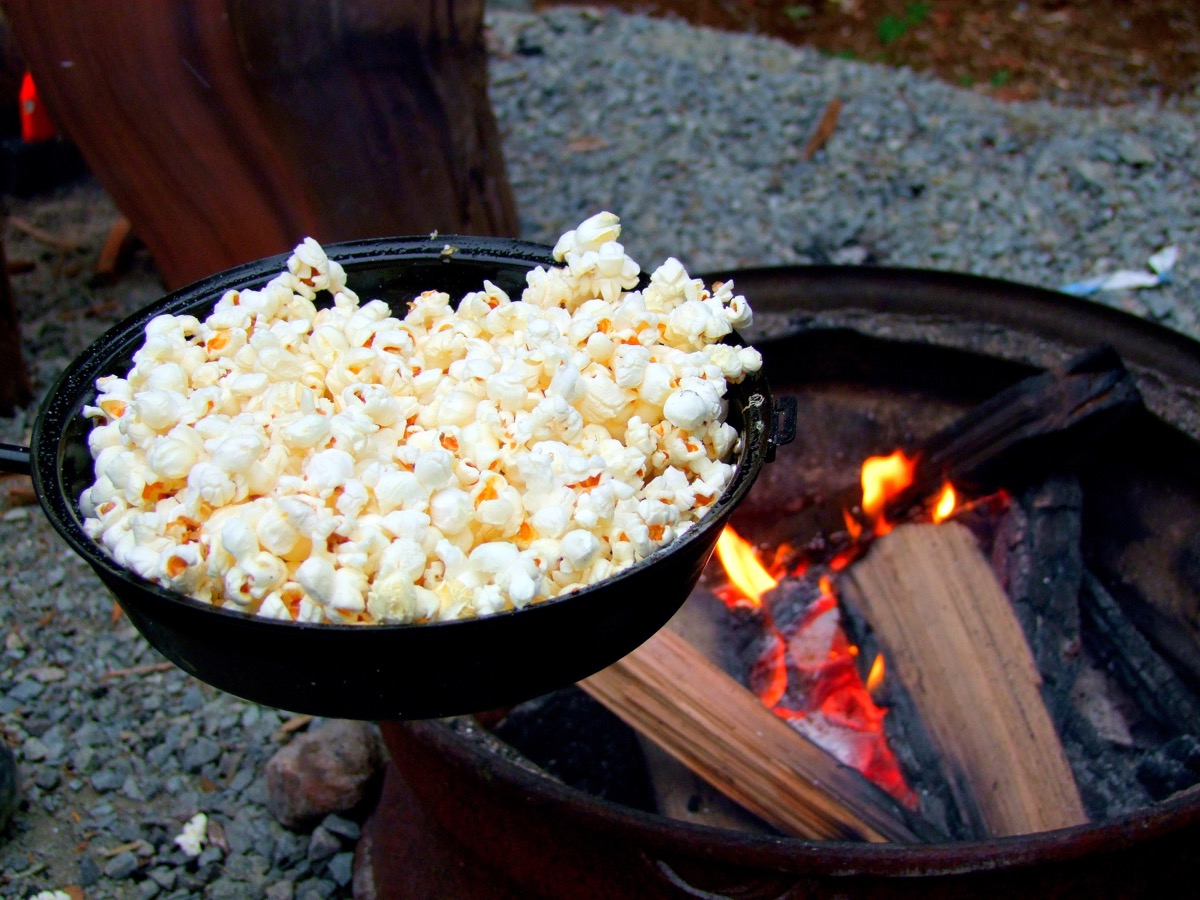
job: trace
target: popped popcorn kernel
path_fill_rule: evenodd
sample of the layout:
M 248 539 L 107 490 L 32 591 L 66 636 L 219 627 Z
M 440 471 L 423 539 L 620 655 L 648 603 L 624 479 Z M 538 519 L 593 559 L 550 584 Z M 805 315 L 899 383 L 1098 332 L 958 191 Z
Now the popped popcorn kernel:
M 561 266 L 530 270 L 519 298 L 486 281 L 455 304 L 445 291 L 425 290 L 398 310 L 379 300 L 362 301 L 347 287 L 345 271 L 310 237 L 295 248 L 283 271 L 260 288 L 225 292 L 207 317 L 162 315 L 150 321 L 129 373 L 98 378 L 96 399 L 82 410 L 94 423 L 88 441 L 97 478 L 79 497 L 85 531 L 123 566 L 202 602 L 282 621 L 342 624 L 423 623 L 512 610 L 580 589 L 628 567 L 681 535 L 713 505 L 732 478 L 739 435 L 726 421 L 726 388 L 762 368 L 758 351 L 721 340 L 752 320 L 749 306 L 728 281 L 708 288 L 671 257 L 639 284 L 642 268 L 625 253 L 618 216 L 602 211 L 561 236 L 552 252 Z M 177 840 L 189 851 L 202 843 L 194 820 Z

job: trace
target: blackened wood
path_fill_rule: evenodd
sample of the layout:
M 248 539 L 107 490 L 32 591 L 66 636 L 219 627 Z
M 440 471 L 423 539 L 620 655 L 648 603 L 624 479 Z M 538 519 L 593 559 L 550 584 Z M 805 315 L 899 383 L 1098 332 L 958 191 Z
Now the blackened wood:
M 1144 758 L 1138 768 L 1138 777 L 1155 801 L 1161 801 L 1176 793 L 1190 788 L 1200 782 L 1200 739 L 1188 733 L 1171 740 Z
M 1200 734 L 1200 704 L 1181 679 L 1153 648 L 1145 637 L 1124 613 L 1115 599 L 1093 574 L 1085 573 L 1081 595 L 1081 608 L 1088 645 L 1094 655 L 1132 696 L 1144 714 L 1150 717 L 1168 734 Z
M 919 799 L 921 815 L 956 840 L 984 839 L 988 835 L 981 812 L 970 788 L 960 774 L 946 771 L 937 748 L 924 725 L 911 693 L 900 678 L 886 673 L 882 685 L 872 693 L 876 702 L 887 711 L 884 720 L 884 730 L 890 747 L 909 784 Z M 860 658 L 869 662 L 883 651 L 877 638 L 857 605 L 842 603 L 843 619 L 848 637 L 860 650 Z
M 1024 631 L 1042 678 L 1042 695 L 1055 719 L 1060 721 L 1070 708 L 1072 690 L 1079 667 L 1081 646 L 1079 596 L 1083 573 L 1081 546 L 1083 496 L 1078 480 L 1070 475 L 1054 475 L 1016 495 L 1002 522 L 993 552 L 993 562 Z
M 1088 821 L 1069 764 L 1040 694 L 1040 676 L 1010 604 L 969 530 L 951 521 L 942 525 L 903 525 L 874 543 L 868 555 L 846 571 L 839 583 L 844 602 L 857 607 L 873 627 L 894 673 L 910 692 L 951 776 L 963 775 L 993 836 L 1025 834 L 1078 824 Z
M 171 0 L 129 0 L 116 15 L 110 5 L 83 0 L 11 0 L 4 11 L 48 109 L 146 244 L 168 286 L 175 287 L 243 262 L 289 250 L 305 235 L 324 241 L 433 232 L 514 236 L 518 227 L 514 201 L 504 172 L 499 135 L 488 99 L 482 0 L 426 0 L 395 4 L 377 0 L 219 0 L 205 4 Z
M 947 481 L 969 494 L 978 495 L 1001 488 L 1019 488 L 1041 477 L 1050 468 L 1070 458 L 1143 403 L 1137 387 L 1118 355 L 1109 347 L 1101 347 L 1082 354 L 1057 367 L 1021 381 L 983 403 L 906 453 L 915 463 L 912 484 L 889 502 L 884 512 L 889 521 L 900 521 L 916 507 L 931 501 Z M 768 542 L 793 544 L 799 552 L 828 552 L 847 543 L 846 510 L 862 521 L 862 485 L 849 485 L 823 503 L 779 520 L 767 534 Z

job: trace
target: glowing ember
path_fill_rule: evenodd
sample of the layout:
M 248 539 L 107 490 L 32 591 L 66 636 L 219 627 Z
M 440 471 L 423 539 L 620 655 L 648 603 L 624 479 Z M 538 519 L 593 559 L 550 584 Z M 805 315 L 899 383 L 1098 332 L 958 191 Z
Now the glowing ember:
M 867 689 L 870 693 L 874 694 L 882 684 L 885 674 L 885 664 L 883 654 L 877 654 L 868 673 L 866 684 Z
M 875 522 L 875 534 L 881 536 L 892 529 L 883 514 L 888 501 L 909 486 L 912 482 L 914 463 L 902 451 L 898 450 L 886 457 L 870 457 L 863 464 L 861 472 L 862 506 L 864 513 Z
M 779 586 L 777 580 L 759 561 L 752 546 L 727 527 L 719 540 L 717 553 L 731 583 L 721 595 L 728 605 L 751 606 L 761 619 L 760 649 L 747 674 L 748 684 L 759 700 L 798 731 L 846 765 L 853 767 L 912 809 L 918 800 L 908 785 L 888 744 L 883 725 L 886 710 L 877 705 L 870 694 L 883 677 L 882 658 L 877 658 L 868 683 L 864 683 L 857 666 L 858 648 L 849 642 L 841 623 L 841 613 L 832 579 L 822 574 L 818 580 L 819 595 L 804 609 L 798 620 L 784 628 L 774 621 L 771 610 L 763 604 L 763 595 Z
M 955 511 L 957 504 L 956 492 L 951 484 L 947 483 L 942 490 L 932 512 L 932 520 L 935 524 L 939 524 L 947 520 Z
M 778 582 L 767 571 L 759 561 L 752 546 L 738 535 L 731 527 L 726 526 L 718 540 L 716 552 L 733 586 L 744 601 L 755 608 L 762 605 L 762 595 L 776 586 Z

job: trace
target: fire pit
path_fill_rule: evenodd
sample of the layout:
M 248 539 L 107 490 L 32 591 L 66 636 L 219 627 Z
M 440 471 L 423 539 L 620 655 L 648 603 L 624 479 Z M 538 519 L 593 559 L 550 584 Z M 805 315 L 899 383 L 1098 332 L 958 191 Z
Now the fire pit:
M 1194 401 L 1200 388 L 1200 347 L 1181 336 L 1113 311 L 1046 291 L 967 276 L 883 269 L 789 268 L 736 272 L 735 282 L 755 303 L 761 334 L 752 335 L 771 367 L 774 390 L 798 398 L 804 436 L 779 457 L 733 520 L 735 528 L 756 543 L 772 525 L 854 482 L 864 456 L 918 444 L 977 404 L 1032 373 L 1051 367 L 1102 341 L 1113 346 L 1133 376 L 1145 405 L 1058 469 L 1079 483 L 1078 558 L 1086 591 L 1104 591 L 1133 623 L 1192 698 L 1200 681 L 1200 645 L 1194 627 L 1200 596 L 1194 575 L 1200 517 L 1200 421 Z M 360 846 L 356 877 L 377 895 L 566 896 L 858 896 L 978 896 L 1028 892 L 1054 896 L 1150 894 L 1197 875 L 1195 844 L 1200 835 L 1200 794 L 1194 789 L 1099 814 L 1102 787 L 1081 787 L 1090 822 L 1004 837 L 971 835 L 886 843 L 810 840 L 680 821 L 637 808 L 636 791 L 617 804 L 549 778 L 483 728 L 475 719 L 384 726 L 394 759 L 381 804 Z M 1178 721 L 1178 732 L 1195 735 L 1200 721 Z

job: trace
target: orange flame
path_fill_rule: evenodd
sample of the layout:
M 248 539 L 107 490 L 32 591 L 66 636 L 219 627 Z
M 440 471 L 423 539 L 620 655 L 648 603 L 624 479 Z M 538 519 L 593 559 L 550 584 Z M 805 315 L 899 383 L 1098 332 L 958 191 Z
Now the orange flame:
M 885 664 L 883 654 L 877 654 L 871 665 L 865 684 L 867 689 L 870 693 L 874 694 L 881 685 L 885 676 Z
M 775 587 L 779 583 L 766 570 L 759 561 L 752 546 L 741 538 L 731 527 L 726 526 L 719 537 L 716 548 L 718 557 L 732 584 L 753 607 L 761 606 L 763 594 Z
M 861 472 L 862 506 L 864 513 L 875 521 L 875 533 L 880 536 L 891 530 L 883 515 L 887 502 L 912 483 L 914 464 L 900 449 L 885 457 L 870 457 L 863 464 Z
M 934 506 L 932 520 L 935 524 L 939 524 L 947 520 L 955 512 L 957 505 L 957 496 L 952 484 L 946 483 Z

